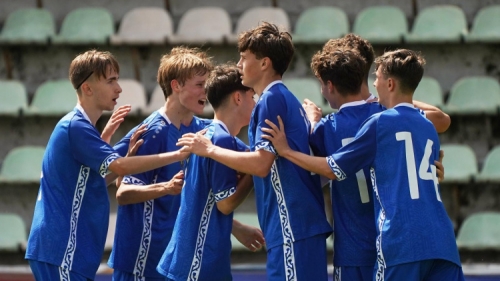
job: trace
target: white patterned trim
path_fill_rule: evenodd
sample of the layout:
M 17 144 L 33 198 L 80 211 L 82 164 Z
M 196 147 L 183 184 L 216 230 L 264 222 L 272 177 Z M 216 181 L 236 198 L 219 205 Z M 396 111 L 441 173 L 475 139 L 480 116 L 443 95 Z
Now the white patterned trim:
M 60 281 L 70 281 L 70 274 L 68 269 L 66 268 L 59 267 L 59 275 Z
M 383 281 L 385 272 L 386 265 L 383 253 L 382 246 L 382 231 L 385 221 L 386 216 L 385 215 L 385 211 L 381 203 L 376 182 L 376 177 L 374 168 L 372 167 L 370 170 L 372 184 L 376 198 L 380 205 L 380 210 L 377 223 L 378 223 L 378 227 L 379 233 L 376 240 L 377 260 L 377 265 L 376 263 L 377 269 L 375 279 L 377 281 Z
M 264 142 L 259 142 L 255 147 L 255 151 L 262 150 L 270 152 L 276 155 L 278 154 L 274 147 L 269 141 L 262 141 Z
M 339 266 L 335 267 L 334 268 L 334 281 L 339 281 L 343 280 L 341 278 L 341 267 Z
M 277 200 L 278 206 L 278 210 L 284 243 L 283 246 L 286 277 L 286 280 L 296 280 L 296 269 L 295 264 L 293 247 L 292 243 L 295 241 L 292 229 L 290 225 L 289 215 L 282 188 L 282 186 L 276 164 L 274 161 L 271 168 L 271 183 L 275 192 Z
M 154 208 L 154 200 L 150 200 L 145 202 L 144 201 L 143 218 L 143 226 L 140 246 L 139 247 L 138 253 L 134 267 L 133 272 L 134 276 L 143 276 L 145 271 L 146 263 L 149 251 L 151 245 L 152 235 L 152 224 Z
M 134 281 L 146 281 L 146 277 L 142 276 L 140 276 L 134 275 Z
M 139 185 L 145 185 L 147 184 L 143 181 L 133 176 L 128 175 L 123 178 L 122 183 L 128 184 Z
M 337 178 L 338 181 L 341 181 L 345 179 L 346 177 L 346 175 L 342 170 L 337 164 L 334 159 L 333 156 L 329 156 L 327 157 L 326 158 L 327 164 L 328 164 L 330 168 Z
M 108 171 L 108 169 L 110 164 L 116 159 L 122 157 L 117 153 L 113 153 L 109 155 L 108 155 L 103 161 L 100 167 L 99 174 L 100 172 L 101 177 L 105 178 L 104 177 L 111 172 Z
M 77 244 L 76 238 L 77 234 L 77 230 L 79 214 L 83 202 L 83 198 L 85 193 L 87 180 L 89 179 L 90 168 L 82 165 L 79 174 L 72 203 L 72 207 L 70 219 L 70 228 L 68 242 L 64 256 L 62 261 L 61 268 L 68 271 L 72 269 L 72 265 Z M 68 279 L 69 281 L 69 274 Z
M 202 215 L 200 221 L 194 254 L 190 270 L 188 276 L 188 281 L 194 281 L 200 279 L 200 273 L 202 261 L 204 246 L 206 240 L 210 219 L 211 214 L 213 210 L 215 203 L 215 196 L 210 189 L 205 207 L 204 207 Z
M 215 201 L 218 202 L 227 198 L 234 194 L 236 191 L 236 187 L 232 187 L 232 188 L 225 190 L 216 194 L 215 195 Z

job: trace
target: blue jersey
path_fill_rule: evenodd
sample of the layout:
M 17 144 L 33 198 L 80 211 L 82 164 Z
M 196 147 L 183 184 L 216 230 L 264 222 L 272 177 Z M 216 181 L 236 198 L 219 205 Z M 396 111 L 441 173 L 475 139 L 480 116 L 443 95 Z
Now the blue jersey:
M 325 212 L 323 195 L 318 176 L 310 173 L 282 157 L 277 156 L 272 166 L 270 173 L 263 178 L 254 175 L 254 184 L 259 222 L 265 236 L 267 248 L 270 248 L 320 234 L 331 234 L 331 227 L 327 221 Z M 277 116 L 279 115 L 284 123 L 288 142 L 291 148 L 302 153 L 310 153 L 309 141 L 310 123 L 301 104 L 293 94 L 279 81 L 269 85 L 267 90 L 263 92 L 252 113 L 248 133 L 251 151 L 264 150 L 277 155 L 272 143 L 262 137 L 263 133 L 260 128 L 270 128 L 265 122 L 266 118 L 278 125 Z
M 393 108 L 372 116 L 361 127 L 354 140 L 326 159 L 339 180 L 343 180 L 350 175 L 354 176 L 362 167 L 369 166 L 375 197 L 375 209 L 377 236 L 376 244 L 378 264 L 384 267 L 430 259 L 441 259 L 450 261 L 460 266 L 460 262 L 452 224 L 441 201 L 434 163 L 439 157 L 439 140 L 433 125 L 426 119 L 410 104 L 401 104 Z
M 188 162 L 188 166 L 185 175 L 185 182 L 181 197 L 181 207 L 171 240 L 158 266 L 158 271 L 172 280 L 212 280 L 217 281 L 232 280 L 230 266 L 232 215 L 225 215 L 218 210 L 216 203 L 229 197 L 236 191 L 237 175 L 236 171 L 209 158 L 191 155 Z M 220 147 L 237 151 L 237 144 L 235 138 L 230 135 L 225 125 L 219 121 L 215 121 L 206 128 L 209 128 L 205 136 L 211 139 L 212 143 Z
M 162 277 L 156 270 L 157 264 L 170 240 L 180 204 L 180 196 L 168 195 L 141 203 L 118 206 L 115 236 L 112 251 L 108 263 L 110 267 L 139 276 L 152 277 Z M 154 112 L 135 128 L 130 131 L 122 140 L 115 145 L 115 149 L 122 154 L 126 154 L 131 136 L 138 126 L 147 123 L 147 130 L 141 137 L 144 141 L 137 151 L 137 155 L 149 155 L 174 151 L 180 149 L 176 144 L 177 140 L 185 133 L 195 132 L 204 128 L 208 121 L 194 117 L 189 126 L 181 125 L 179 130 L 173 125 L 165 114 L 165 110 L 163 108 Z M 124 177 L 123 183 L 138 185 L 147 185 L 159 182 L 167 182 L 182 169 L 180 162 L 176 162 L 144 173 Z
M 26 252 L 26 258 L 67 268 L 90 279 L 94 279 L 102 257 L 108 227 L 109 213 L 109 205 L 108 192 L 104 178 L 108 172 L 109 164 L 119 157 L 115 150 L 101 139 L 100 134 L 91 123 L 81 107 L 77 106 L 74 110 L 62 118 L 57 124 L 49 140 L 42 163 L 42 175 Z
M 334 229 L 334 266 L 374 266 L 376 259 L 376 251 L 375 244 L 376 234 L 372 187 L 368 166 L 356 172 L 356 176 L 348 177 L 342 181 L 334 181 L 330 182 Z M 378 103 L 366 103 L 364 100 L 345 104 L 341 106 L 338 112 L 327 115 L 318 123 L 310 137 L 311 148 L 317 156 L 325 156 L 333 154 L 340 148 L 353 140 L 362 123 L 370 116 L 386 109 Z

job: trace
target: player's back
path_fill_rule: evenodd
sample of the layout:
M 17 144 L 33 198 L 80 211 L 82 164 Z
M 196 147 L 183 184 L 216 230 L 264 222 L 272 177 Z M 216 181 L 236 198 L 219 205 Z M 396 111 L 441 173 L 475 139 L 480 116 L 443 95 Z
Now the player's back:
M 421 115 L 419 111 L 408 104 L 403 104 L 379 114 L 376 124 L 376 155 L 371 172 L 376 197 L 375 206 L 378 230 L 377 244 L 378 258 L 388 266 L 428 259 L 444 259 L 460 265 L 459 258 L 452 225 L 440 198 L 434 162 L 439 156 L 439 141 L 436 131 L 431 123 Z

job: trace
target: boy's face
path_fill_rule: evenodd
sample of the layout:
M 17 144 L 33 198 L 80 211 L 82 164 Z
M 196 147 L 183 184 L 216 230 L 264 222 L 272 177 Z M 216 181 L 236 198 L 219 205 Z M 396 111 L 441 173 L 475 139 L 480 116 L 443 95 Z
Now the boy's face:
M 240 52 L 240 59 L 237 65 L 241 72 L 242 84 L 247 87 L 253 88 L 260 79 L 262 74 L 261 67 L 261 59 L 257 59 L 255 55 L 247 49 L 245 52 Z
M 92 92 L 94 101 L 96 106 L 101 110 L 112 111 L 117 103 L 116 101 L 119 97 L 122 90 L 118 82 L 119 76 L 116 72 L 112 67 L 108 66 L 106 70 L 106 78 L 104 77 L 97 78 L 97 75 L 94 73 L 91 78 L 87 80 L 88 85 Z
M 376 73 L 375 72 L 376 78 L 373 85 L 376 89 L 378 94 L 379 103 L 385 106 L 386 106 L 386 102 L 388 98 L 388 77 L 385 77 L 383 73 L 382 72 L 381 67 L 378 67 Z
M 206 104 L 207 99 L 204 87 L 209 74 L 208 72 L 204 75 L 196 75 L 186 80 L 184 84 L 180 85 L 179 98 L 181 104 L 187 109 L 197 115 L 203 114 L 203 110 Z

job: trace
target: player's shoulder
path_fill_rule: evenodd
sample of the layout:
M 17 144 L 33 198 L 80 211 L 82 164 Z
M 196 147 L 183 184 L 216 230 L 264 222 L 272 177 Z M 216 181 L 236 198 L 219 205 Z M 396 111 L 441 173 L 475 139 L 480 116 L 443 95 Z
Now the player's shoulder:
M 219 146 L 226 147 L 231 147 L 236 145 L 236 142 L 234 137 L 230 135 L 225 126 L 217 122 L 212 122 L 207 128 L 208 130 L 206 134 L 211 140 L 214 144 Z

